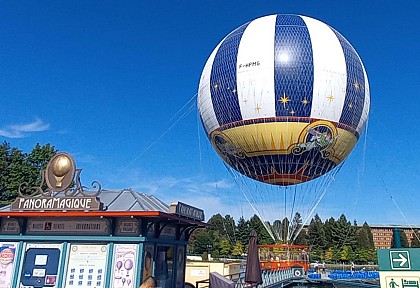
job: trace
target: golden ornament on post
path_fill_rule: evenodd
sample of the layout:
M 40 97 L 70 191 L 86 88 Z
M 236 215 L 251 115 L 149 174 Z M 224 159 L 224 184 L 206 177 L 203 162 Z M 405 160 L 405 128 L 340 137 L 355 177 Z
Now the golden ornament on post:
M 55 185 L 58 189 L 62 187 L 62 180 L 66 174 L 70 171 L 71 167 L 71 161 L 67 155 L 61 155 L 57 157 L 53 160 L 52 166 L 52 170 L 53 174 L 55 177 L 56 181 L 57 181 Z
M 46 177 L 46 181 L 49 188 L 54 191 L 63 191 L 69 187 L 74 177 L 75 171 L 75 163 L 73 158 L 67 153 L 62 152 L 55 155 L 49 162 L 46 169 L 45 173 Z

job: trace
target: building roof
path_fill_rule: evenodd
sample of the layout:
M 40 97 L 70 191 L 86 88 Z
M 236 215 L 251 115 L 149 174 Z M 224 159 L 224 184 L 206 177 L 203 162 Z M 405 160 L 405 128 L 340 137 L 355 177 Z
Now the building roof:
M 115 190 L 102 190 L 101 194 L 98 195 L 98 197 L 103 204 L 106 211 L 153 211 L 169 212 L 169 205 L 152 195 L 147 195 L 143 193 L 137 192 L 131 189 Z M 0 208 L 0 212 L 6 211 L 10 211 L 10 205 L 8 205 Z M 54 197 L 65 197 L 64 193 L 61 192 L 54 195 Z M 80 193 L 73 196 L 82 196 Z M 90 194 L 89 191 L 85 193 Z M 35 197 L 40 197 L 40 195 Z
M 392 224 L 368 224 L 371 229 L 373 228 L 384 229 L 392 229 L 396 228 L 405 229 L 420 229 L 420 225 L 412 225 L 406 224 L 408 225 Z
M 201 222 L 187 217 L 177 215 L 169 212 L 169 205 L 152 195 L 148 195 L 144 193 L 137 192 L 131 189 L 123 189 L 121 190 L 103 190 L 97 197 L 103 205 L 104 210 L 94 211 L 11 211 L 11 205 L 0 208 L 0 217 L 10 216 L 13 217 L 61 217 L 65 216 L 74 217 L 96 217 L 100 216 L 121 217 L 157 217 L 175 220 L 181 220 L 182 222 L 196 225 Z M 66 197 L 62 191 L 54 195 L 54 197 Z M 84 196 L 80 193 L 71 196 L 73 197 Z M 84 191 L 85 193 L 91 195 L 92 193 Z M 42 197 L 42 195 L 37 195 L 36 197 Z
M 154 211 L 169 212 L 169 205 L 152 195 L 147 195 L 144 193 L 134 191 L 130 188 L 131 189 L 115 190 L 104 190 L 100 195 L 100 199 L 106 208 L 107 211 Z

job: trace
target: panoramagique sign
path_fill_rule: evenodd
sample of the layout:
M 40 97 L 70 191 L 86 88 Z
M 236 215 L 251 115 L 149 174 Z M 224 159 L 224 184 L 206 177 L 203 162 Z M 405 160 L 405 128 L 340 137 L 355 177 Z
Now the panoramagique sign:
M 103 210 L 102 204 L 97 197 L 102 191 L 99 182 L 93 181 L 99 188 L 92 195 L 85 192 L 80 180 L 81 169 L 76 169 L 75 162 L 71 155 L 63 152 L 55 154 L 48 163 L 45 170 L 41 172 L 42 180 L 38 187 L 26 187 L 23 182 L 19 187 L 18 196 L 10 206 L 12 211 L 89 211 Z M 31 194 L 27 192 L 36 191 L 33 195 L 27 196 L 24 194 Z M 45 185 L 49 188 L 45 191 L 42 189 Z
M 96 197 L 41 197 L 37 198 L 31 197 L 18 197 L 11 205 L 11 210 L 23 211 L 34 210 L 48 211 L 61 210 L 93 211 L 101 209 L 101 204 Z

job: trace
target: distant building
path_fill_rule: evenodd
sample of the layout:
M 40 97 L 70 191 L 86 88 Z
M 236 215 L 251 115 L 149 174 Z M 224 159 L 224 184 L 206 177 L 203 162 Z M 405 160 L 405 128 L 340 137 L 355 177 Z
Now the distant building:
M 374 244 L 376 249 L 387 249 L 391 248 L 392 244 L 393 236 L 393 229 L 398 228 L 404 232 L 407 237 L 409 243 L 411 243 L 414 237 L 414 231 L 420 230 L 420 226 L 397 225 L 375 224 L 373 225 L 369 224 L 373 237 Z

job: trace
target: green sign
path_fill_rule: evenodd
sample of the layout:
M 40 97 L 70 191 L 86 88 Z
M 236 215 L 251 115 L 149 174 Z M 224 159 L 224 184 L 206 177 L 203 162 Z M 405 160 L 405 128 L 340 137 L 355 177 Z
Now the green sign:
M 396 248 L 392 249 L 381 249 L 377 250 L 378 259 L 379 267 L 379 271 L 420 271 L 420 248 Z

